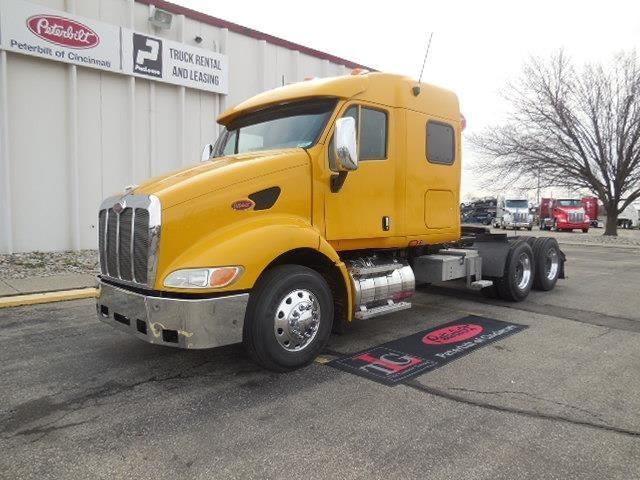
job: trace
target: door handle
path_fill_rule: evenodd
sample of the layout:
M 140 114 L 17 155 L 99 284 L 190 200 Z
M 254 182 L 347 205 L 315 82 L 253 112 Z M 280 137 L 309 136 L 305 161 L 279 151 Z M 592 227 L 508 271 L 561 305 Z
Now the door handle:
M 390 217 L 388 216 L 383 216 L 382 219 L 382 230 L 385 231 L 389 231 L 390 227 Z

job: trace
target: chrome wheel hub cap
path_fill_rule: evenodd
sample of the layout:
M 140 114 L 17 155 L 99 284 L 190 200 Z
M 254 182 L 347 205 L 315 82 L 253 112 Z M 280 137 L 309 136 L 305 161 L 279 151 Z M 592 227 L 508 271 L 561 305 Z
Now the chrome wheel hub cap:
M 518 259 L 518 261 L 515 274 L 517 287 L 518 289 L 523 290 L 527 287 L 530 281 L 531 277 L 531 264 L 530 257 L 526 253 L 522 253 Z
M 547 253 L 545 260 L 545 274 L 548 280 L 553 280 L 557 277 L 559 266 L 558 254 L 555 248 L 550 248 Z
M 275 336 L 278 342 L 285 350 L 294 352 L 302 350 L 311 344 L 317 334 L 321 317 L 320 306 L 314 294 L 307 290 L 301 289 L 297 289 L 287 294 L 282 300 L 276 310 L 274 318 L 274 330 Z

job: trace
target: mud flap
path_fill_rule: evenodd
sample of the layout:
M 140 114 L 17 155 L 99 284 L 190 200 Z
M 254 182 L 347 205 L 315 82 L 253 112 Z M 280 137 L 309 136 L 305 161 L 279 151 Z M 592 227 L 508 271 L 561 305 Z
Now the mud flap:
M 560 279 L 564 279 L 566 278 L 565 274 L 565 270 L 564 268 L 566 260 L 566 255 L 560 250 L 559 249 L 560 259 L 560 269 L 558 278 Z

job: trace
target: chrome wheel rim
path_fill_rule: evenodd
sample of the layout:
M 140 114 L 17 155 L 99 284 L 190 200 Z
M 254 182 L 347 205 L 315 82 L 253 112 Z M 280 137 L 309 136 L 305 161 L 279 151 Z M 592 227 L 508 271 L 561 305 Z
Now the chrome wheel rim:
M 515 276 L 517 288 L 521 290 L 525 290 L 529 284 L 531 277 L 531 262 L 530 257 L 526 253 L 522 253 L 519 257 L 516 267 Z
M 548 280 L 554 280 L 557 276 L 559 268 L 559 262 L 557 250 L 554 248 L 550 248 L 547 252 L 545 260 L 545 275 Z
M 317 335 L 321 319 L 321 314 L 319 302 L 313 293 L 304 289 L 296 289 L 286 294 L 276 309 L 274 317 L 274 332 L 276 339 L 282 348 L 291 352 L 298 352 L 309 346 Z

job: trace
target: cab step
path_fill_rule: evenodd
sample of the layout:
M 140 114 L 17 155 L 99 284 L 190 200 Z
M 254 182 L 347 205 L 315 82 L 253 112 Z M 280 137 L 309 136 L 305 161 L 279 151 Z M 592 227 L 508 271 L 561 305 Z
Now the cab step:
M 386 305 L 377 306 L 372 308 L 368 308 L 365 306 L 360 307 L 360 310 L 355 313 L 354 317 L 357 319 L 367 319 L 399 311 L 405 310 L 411 308 L 412 304 L 409 302 L 395 302 L 392 300 L 388 300 Z
M 470 283 L 468 288 L 472 290 L 479 291 L 483 289 L 484 288 L 490 287 L 494 284 L 492 280 L 477 280 Z

